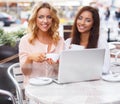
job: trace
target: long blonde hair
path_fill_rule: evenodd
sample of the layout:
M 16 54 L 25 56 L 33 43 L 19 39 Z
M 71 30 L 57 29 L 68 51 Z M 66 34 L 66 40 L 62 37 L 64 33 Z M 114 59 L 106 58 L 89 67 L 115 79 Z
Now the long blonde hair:
M 32 44 L 34 44 L 34 41 L 37 36 L 37 35 L 39 28 L 37 27 L 36 20 L 38 11 L 42 8 L 48 8 L 50 11 L 52 19 L 52 25 L 50 29 L 48 31 L 51 38 L 53 39 L 54 43 L 57 43 L 59 39 L 59 34 L 57 30 L 58 30 L 59 26 L 59 18 L 58 18 L 56 9 L 52 7 L 49 3 L 45 2 L 41 3 L 43 2 L 37 2 L 34 6 L 31 12 L 31 14 L 28 21 L 28 31 L 31 35 L 30 39 L 29 37 L 29 42 Z

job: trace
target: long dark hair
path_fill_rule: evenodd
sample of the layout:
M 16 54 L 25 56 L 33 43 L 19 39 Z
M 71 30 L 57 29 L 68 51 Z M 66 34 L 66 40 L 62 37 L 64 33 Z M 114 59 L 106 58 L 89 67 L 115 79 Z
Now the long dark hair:
M 87 47 L 85 48 L 96 48 L 97 46 L 98 41 L 99 37 L 99 33 L 100 21 L 99 14 L 97 9 L 90 6 L 86 6 L 82 8 L 81 8 L 79 12 L 77 14 L 72 28 L 72 32 L 71 35 L 72 39 L 71 44 L 76 44 L 80 45 L 81 41 L 80 37 L 81 39 L 81 34 L 78 30 L 76 24 L 77 19 L 78 19 L 82 12 L 87 11 L 91 12 L 92 13 L 93 21 L 93 26 L 90 31 L 90 34 Z

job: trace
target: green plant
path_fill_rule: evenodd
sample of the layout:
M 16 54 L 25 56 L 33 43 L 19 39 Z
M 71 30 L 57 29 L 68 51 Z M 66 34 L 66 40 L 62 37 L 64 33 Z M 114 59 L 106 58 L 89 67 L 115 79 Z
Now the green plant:
M 21 37 L 25 34 L 25 29 L 23 28 L 21 29 L 20 29 L 16 31 L 8 32 L 4 32 L 4 30 L 0 29 L 0 44 L 3 45 L 8 45 L 14 47 L 16 45 L 17 41 L 19 41 Z
M 4 29 L 2 28 L 0 28 L 0 36 L 3 35 L 4 31 Z
M 0 28 L 0 45 L 2 45 L 3 37 L 4 32 L 3 28 Z

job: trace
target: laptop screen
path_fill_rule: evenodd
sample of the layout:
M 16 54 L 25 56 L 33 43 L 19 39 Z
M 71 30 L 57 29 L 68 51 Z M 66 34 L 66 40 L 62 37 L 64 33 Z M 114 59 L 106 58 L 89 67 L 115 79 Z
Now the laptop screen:
M 101 73 L 102 75 L 102 70 L 104 62 L 104 59 L 105 49 L 85 49 L 81 50 L 67 50 L 62 52 L 60 56 L 59 68 L 58 77 L 58 82 L 61 83 L 65 83 L 74 82 L 90 80 L 100 79 Z

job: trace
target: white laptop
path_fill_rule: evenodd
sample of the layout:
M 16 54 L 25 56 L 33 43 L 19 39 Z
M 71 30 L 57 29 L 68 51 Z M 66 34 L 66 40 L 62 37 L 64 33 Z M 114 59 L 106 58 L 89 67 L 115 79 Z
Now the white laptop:
M 71 50 L 63 51 L 60 56 L 59 67 L 58 77 L 56 81 L 55 79 L 55 82 L 60 83 L 67 83 L 83 81 L 94 80 L 100 79 L 102 72 L 104 60 L 105 49 L 84 49 L 82 50 Z

